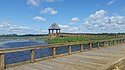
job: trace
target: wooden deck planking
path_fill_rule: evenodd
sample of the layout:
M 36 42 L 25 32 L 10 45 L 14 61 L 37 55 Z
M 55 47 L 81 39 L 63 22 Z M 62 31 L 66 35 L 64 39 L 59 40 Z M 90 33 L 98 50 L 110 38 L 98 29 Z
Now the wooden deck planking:
M 61 61 L 57 59 L 56 61 L 59 61 L 63 63 L 71 64 L 79 67 L 79 66 L 84 67 L 90 68 L 93 69 L 97 69 L 94 67 L 99 66 L 101 66 L 101 64 L 89 62 L 80 60 L 76 60 L 70 59 L 67 58 L 67 59 Z
M 87 57 L 78 57 L 80 58 L 76 57 L 68 57 L 69 59 L 73 58 L 71 59 L 77 60 L 75 59 L 80 60 L 87 62 L 89 62 L 101 64 L 105 64 L 110 61 L 107 61 L 113 59 L 111 58 L 105 58 L 105 59 L 98 57 L 100 58 L 95 58 L 89 57 L 85 56 Z M 83 60 L 83 58 L 84 58 L 84 59 Z
M 24 65 L 14 67 L 6 69 L 4 70 L 102 70 L 103 67 L 120 59 L 124 57 L 125 57 L 125 44 L 123 44 L 119 45 L 110 47 L 102 48 L 97 50 L 93 50 L 86 52 L 79 53 L 66 56 L 58 57 L 54 59 L 51 59 L 38 62 L 26 64 Z
M 50 69 L 53 70 L 57 70 L 57 69 L 62 70 L 68 70 L 66 69 L 73 70 L 78 70 L 76 69 L 81 70 L 85 67 L 80 66 L 76 66 L 76 65 L 70 63 L 62 62 L 55 60 L 51 60 L 50 62 L 52 63 L 44 62 L 42 63 L 48 65 L 49 65 L 56 68 L 56 69 Z M 84 68 L 88 70 L 90 69 L 86 68 Z

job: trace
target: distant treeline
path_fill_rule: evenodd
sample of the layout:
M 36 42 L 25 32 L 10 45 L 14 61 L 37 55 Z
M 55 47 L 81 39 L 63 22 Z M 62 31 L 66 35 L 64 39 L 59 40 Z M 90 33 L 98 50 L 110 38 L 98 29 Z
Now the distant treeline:
M 16 36 L 14 37 L 19 36 L 19 37 L 26 36 L 48 36 L 48 34 L 27 34 L 23 35 L 13 34 L 6 34 L 4 35 L 0 35 L 0 37 L 9 37 L 7 36 L 11 37 L 9 36 Z M 99 35 L 125 35 L 125 33 L 94 33 L 96 34 L 92 33 L 62 33 L 65 34 L 86 34 Z
M 0 37 L 9 37 L 7 36 L 11 37 L 9 36 L 15 36 L 16 38 L 16 36 L 20 37 L 25 36 L 48 36 L 48 34 L 27 34 L 23 35 L 13 34 L 7 34 L 5 35 L 0 35 Z

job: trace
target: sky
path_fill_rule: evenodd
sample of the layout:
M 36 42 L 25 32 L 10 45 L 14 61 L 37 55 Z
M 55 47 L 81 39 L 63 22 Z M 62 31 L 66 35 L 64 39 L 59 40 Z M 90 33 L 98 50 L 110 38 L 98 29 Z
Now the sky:
M 48 33 L 48 29 L 51 24 L 55 22 L 57 24 L 58 24 L 61 29 L 61 32 L 70 33 L 114 33 L 125 32 L 125 0 L 0 0 L 0 34 L 46 34 Z

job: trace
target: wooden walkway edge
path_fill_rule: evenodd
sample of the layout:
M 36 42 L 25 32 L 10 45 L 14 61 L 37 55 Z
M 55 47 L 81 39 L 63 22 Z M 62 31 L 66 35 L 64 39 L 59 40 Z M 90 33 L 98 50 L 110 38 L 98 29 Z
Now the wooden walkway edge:
M 103 48 L 96 50 L 92 50 L 87 52 L 83 52 L 79 53 L 66 56 L 58 57 L 54 58 L 56 59 L 51 59 L 37 62 L 33 63 L 26 64 L 10 68 L 4 70 L 114 70 L 112 69 L 117 70 L 124 70 L 125 66 L 125 44 L 119 44 L 121 45 L 117 45 L 109 47 Z

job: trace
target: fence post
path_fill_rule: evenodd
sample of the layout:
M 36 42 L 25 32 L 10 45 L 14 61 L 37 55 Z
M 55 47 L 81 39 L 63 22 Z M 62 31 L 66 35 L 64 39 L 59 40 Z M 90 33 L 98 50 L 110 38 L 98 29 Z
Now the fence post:
M 100 45 L 99 41 L 98 43 L 97 41 L 97 49 L 99 49 Z
M 52 47 L 53 54 L 53 58 L 56 58 L 56 47 Z
M 117 40 L 117 46 L 119 44 L 119 40 Z
M 113 45 L 113 41 L 112 40 L 110 41 L 111 45 Z
M 32 63 L 35 62 L 35 50 L 33 48 L 31 51 L 31 61 Z
M 92 43 L 89 43 L 89 50 L 93 49 L 92 48 Z
M 103 47 L 105 47 L 105 41 L 103 41 Z
M 68 48 L 69 49 L 68 54 L 71 55 L 71 45 L 69 45 Z
M 80 44 L 80 52 L 83 52 L 83 44 Z
M 117 45 L 117 40 L 115 40 L 115 45 Z
M 105 41 L 105 45 L 107 48 L 107 41 Z
M 123 43 L 125 43 L 125 39 L 123 39 Z
M 5 66 L 4 59 L 4 53 L 0 53 L 0 70 L 4 70 Z
M 113 45 L 115 45 L 115 41 L 113 39 Z
M 111 45 L 110 40 L 109 42 L 108 40 L 109 46 L 110 48 Z

